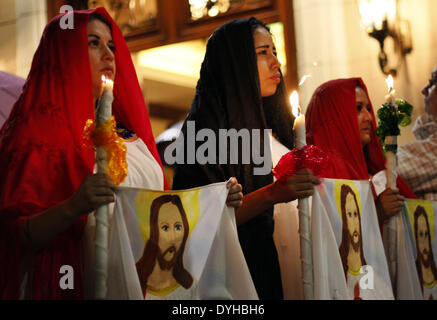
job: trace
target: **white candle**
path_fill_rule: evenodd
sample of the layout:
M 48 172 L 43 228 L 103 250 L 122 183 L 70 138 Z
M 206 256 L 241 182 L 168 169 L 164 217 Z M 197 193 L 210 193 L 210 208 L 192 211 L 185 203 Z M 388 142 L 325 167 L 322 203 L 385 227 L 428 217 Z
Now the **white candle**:
M 397 224 L 396 217 L 391 217 L 386 228 L 388 243 L 387 256 L 390 274 L 391 279 L 393 284 L 395 282 L 397 269 Z M 396 185 L 397 175 L 396 169 L 397 165 L 396 156 L 394 152 L 390 151 L 386 151 L 386 174 L 387 182 L 386 187 L 396 191 L 397 187 L 397 183 Z M 386 95 L 386 102 L 393 106 L 397 108 L 396 104 L 394 102 L 395 98 L 394 81 L 393 77 L 389 75 L 386 80 L 388 88 L 388 95 Z M 385 136 L 385 145 L 397 145 L 397 136 Z
M 306 144 L 306 137 L 305 120 L 305 116 L 301 113 L 301 109 L 299 105 L 299 96 L 297 92 L 298 91 L 293 91 L 293 92 L 290 96 L 290 103 L 292 106 L 292 112 L 295 118 L 293 129 L 295 138 L 295 147 L 297 148 L 301 148 L 305 146 Z
M 300 244 L 301 254 L 302 276 L 304 296 L 305 300 L 312 300 L 314 297 L 313 267 L 312 258 L 310 226 L 309 213 L 309 198 L 298 199 L 299 223 Z M 290 96 L 290 103 L 292 106 L 292 111 L 295 118 L 293 129 L 295 141 L 295 148 L 303 148 L 306 144 L 305 116 L 301 112 L 298 93 L 295 90 Z
M 392 76 L 390 75 L 389 75 L 386 80 L 386 81 L 388 88 L 388 95 L 386 95 L 386 102 L 387 102 L 393 105 L 394 103 L 394 96 L 396 91 L 394 89 L 394 80 Z
M 393 189 L 397 189 L 396 181 L 397 177 L 396 167 L 397 165 L 396 160 L 396 156 L 394 152 L 388 151 L 386 154 L 386 160 L 387 158 L 386 164 L 387 186 Z M 396 104 L 394 103 L 395 99 L 394 81 L 393 76 L 389 75 L 386 80 L 388 88 L 388 95 L 385 96 L 387 102 L 394 107 L 397 108 Z M 385 139 L 385 145 L 397 145 L 397 136 L 387 136 Z
M 98 106 L 96 113 L 96 119 L 97 125 L 99 125 L 108 120 L 109 120 L 112 114 L 113 91 L 113 81 L 102 74 L 102 94 L 99 99 Z
M 99 300 L 106 298 L 107 291 L 107 287 L 106 283 L 108 270 L 108 260 L 109 216 L 109 205 L 98 207 L 95 214 L 96 221 L 95 242 L 95 263 L 94 267 L 95 271 L 95 298 Z M 96 125 L 100 126 L 105 122 L 109 120 L 112 114 L 113 90 L 113 81 L 102 75 L 102 94 L 98 102 L 98 106 L 96 112 Z M 96 155 L 97 173 L 108 173 L 108 165 L 106 152 L 103 146 L 97 146 Z

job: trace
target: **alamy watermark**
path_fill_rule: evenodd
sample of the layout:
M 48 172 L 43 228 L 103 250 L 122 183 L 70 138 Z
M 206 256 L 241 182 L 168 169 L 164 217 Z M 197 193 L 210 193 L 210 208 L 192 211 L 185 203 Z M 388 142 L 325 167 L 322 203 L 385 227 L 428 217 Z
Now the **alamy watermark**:
M 73 8 L 69 5 L 63 5 L 60 9 L 60 13 L 67 13 L 63 16 L 62 16 L 59 23 L 60 23 L 60 28 L 64 30 L 67 29 L 74 29 L 74 15 Z
M 360 268 L 360 275 L 362 275 L 362 276 L 359 281 L 359 283 L 360 289 L 365 290 L 373 290 L 374 288 L 374 272 L 373 268 L 369 265 L 365 265 Z
M 182 132 L 181 132 L 176 140 L 169 145 L 165 150 L 164 155 L 165 162 L 169 165 L 180 164 L 193 164 L 197 163 L 201 165 L 210 164 L 254 164 L 253 175 L 264 175 L 269 174 L 272 168 L 272 163 L 270 145 L 270 129 L 255 129 L 249 130 L 245 128 L 239 130 L 233 129 L 218 129 L 218 136 L 213 130 L 206 128 L 199 130 L 196 134 L 195 121 L 187 121 L 186 138 Z M 260 138 L 263 133 L 263 139 Z M 202 142 L 200 145 L 196 142 Z M 261 144 L 263 147 L 261 151 Z

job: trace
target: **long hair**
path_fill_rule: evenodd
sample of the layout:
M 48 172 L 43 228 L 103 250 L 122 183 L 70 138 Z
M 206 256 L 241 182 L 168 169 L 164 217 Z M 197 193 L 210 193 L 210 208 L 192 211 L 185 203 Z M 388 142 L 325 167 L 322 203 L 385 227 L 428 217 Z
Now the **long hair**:
M 347 226 L 346 209 L 345 207 L 346 203 L 346 198 L 348 194 L 352 194 L 357 208 L 360 228 L 360 232 L 359 236 L 360 240 L 360 256 L 362 265 L 367 265 L 364 256 L 362 244 L 361 215 L 356 196 L 354 192 L 350 186 L 344 184 L 341 188 L 341 206 L 342 228 L 342 241 L 340 245 L 339 250 L 344 271 L 346 277 L 348 268 L 347 258 L 349 253 L 350 248 L 350 244 L 352 240 L 350 236 L 350 233 Z
M 179 196 L 177 195 L 164 195 L 157 198 L 152 202 L 150 218 L 150 236 L 145 246 L 142 256 L 136 265 L 142 289 L 145 291 L 147 287 L 147 282 L 149 277 L 152 272 L 156 262 L 159 251 L 158 240 L 159 242 L 159 236 L 158 217 L 161 206 L 167 203 L 173 203 L 178 209 L 182 218 L 182 222 L 184 227 L 184 234 L 182 243 L 178 251 L 174 267 L 172 273 L 177 282 L 187 289 L 190 288 L 193 282 L 193 278 L 183 266 L 183 254 L 189 231 L 189 226 L 185 211 Z
M 437 270 L 434 259 L 431 243 L 431 237 L 430 228 L 429 224 L 428 217 L 425 210 L 423 206 L 418 205 L 414 213 L 414 228 L 417 252 L 416 265 L 417 270 L 421 285 L 423 284 L 423 277 L 421 265 L 421 252 L 419 251 L 418 238 L 418 218 L 422 215 L 424 216 L 426 223 L 427 229 L 429 233 L 428 241 L 429 249 L 429 253 L 428 258 L 431 262 L 431 268 L 434 278 L 437 279 Z

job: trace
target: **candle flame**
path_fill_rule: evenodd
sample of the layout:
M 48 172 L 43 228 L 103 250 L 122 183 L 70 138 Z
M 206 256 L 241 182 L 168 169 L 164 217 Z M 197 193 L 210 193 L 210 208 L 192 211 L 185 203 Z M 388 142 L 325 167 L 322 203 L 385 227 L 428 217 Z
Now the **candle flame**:
M 107 75 L 102 75 L 101 80 L 102 80 L 102 84 L 104 88 L 109 88 L 111 91 L 113 88 L 113 81 L 107 77 L 105 76 Z
M 298 86 L 299 86 L 299 87 L 303 85 L 307 79 L 311 77 L 311 74 L 306 74 L 308 75 L 304 75 L 301 79 Z
M 299 96 L 296 90 L 291 93 L 289 100 L 292 107 L 292 112 L 294 117 L 296 118 L 300 115 L 301 111 L 299 104 Z
M 388 87 L 388 91 L 390 94 L 394 88 L 394 80 L 392 76 L 393 75 L 389 75 L 386 80 L 386 82 Z

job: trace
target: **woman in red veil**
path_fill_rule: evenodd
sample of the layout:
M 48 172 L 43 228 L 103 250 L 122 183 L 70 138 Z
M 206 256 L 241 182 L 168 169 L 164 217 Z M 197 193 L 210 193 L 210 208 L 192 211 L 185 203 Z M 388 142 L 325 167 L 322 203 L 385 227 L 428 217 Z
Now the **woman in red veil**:
M 82 236 L 88 213 L 100 206 L 113 201 L 112 185 L 106 175 L 93 174 L 94 162 L 94 151 L 84 147 L 83 132 L 86 121 L 94 118 L 94 103 L 101 90 L 100 75 L 105 74 L 114 80 L 114 92 L 113 113 L 124 137 L 141 144 L 129 146 L 127 158 L 129 165 L 130 148 L 136 150 L 138 155 L 142 152 L 144 172 L 130 170 L 127 179 L 131 185 L 142 179 L 142 186 L 163 190 L 166 186 L 147 111 L 128 48 L 120 30 L 104 8 L 94 10 L 78 11 L 66 13 L 75 22 L 72 29 L 63 29 L 60 22 L 63 15 L 55 17 L 46 27 L 39 46 L 34 56 L 31 69 L 21 95 L 0 132 L 0 165 L 3 173 L 0 177 L 0 299 L 81 299 L 83 295 L 82 273 L 83 267 Z M 62 290 L 59 285 L 61 276 L 60 271 L 62 265 L 70 265 L 74 272 L 74 288 Z
M 367 180 L 385 168 L 385 160 L 379 140 L 376 135 L 376 120 L 366 87 L 361 78 L 353 78 L 329 81 L 320 86 L 314 93 L 307 109 L 306 120 L 307 142 L 317 146 L 330 155 L 331 161 L 325 177 L 329 178 L 359 180 Z M 402 179 L 398 176 L 397 183 L 398 190 L 386 189 L 378 196 L 374 193 L 379 222 L 383 222 L 400 211 L 403 205 L 403 198 L 416 198 L 416 196 Z

